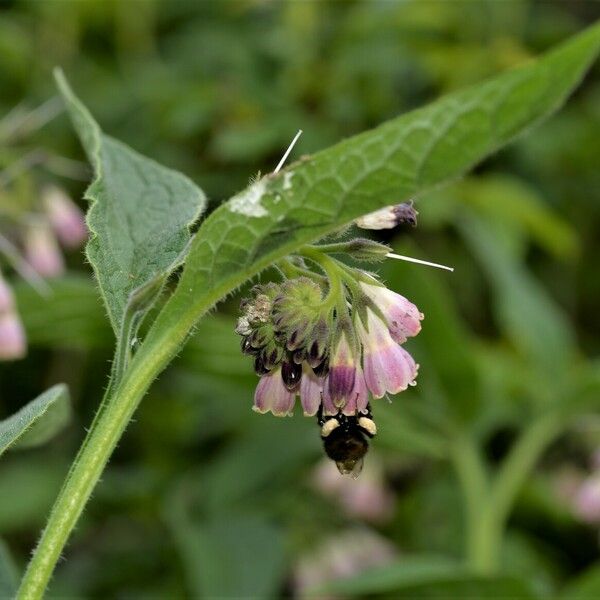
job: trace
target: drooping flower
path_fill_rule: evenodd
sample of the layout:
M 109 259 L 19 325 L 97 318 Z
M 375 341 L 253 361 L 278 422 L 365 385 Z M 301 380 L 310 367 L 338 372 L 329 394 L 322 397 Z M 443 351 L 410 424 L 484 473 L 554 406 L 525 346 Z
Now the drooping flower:
M 369 392 L 367 387 L 363 370 L 359 362 L 357 362 L 354 374 L 354 382 L 353 386 L 350 390 L 343 398 L 344 402 L 341 407 L 334 402 L 329 390 L 329 381 L 324 385 L 322 398 L 323 402 L 323 414 L 328 416 L 340 413 L 349 416 L 354 416 L 366 411 L 369 400 Z
M 253 409 L 257 412 L 262 413 L 271 412 L 276 416 L 291 416 L 293 412 L 295 393 L 288 390 L 285 385 L 281 376 L 281 368 L 277 368 L 271 372 L 261 377 L 256 389 Z
M 375 304 L 385 316 L 390 333 L 395 341 L 400 344 L 404 343 L 409 337 L 414 337 L 420 332 L 423 315 L 414 304 L 401 295 L 381 285 L 374 278 L 372 283 L 361 280 L 360 285 L 362 290 Z
M 299 396 L 304 415 L 317 417 L 326 454 L 335 462 L 340 472 L 356 477 L 360 470 L 371 439 L 378 434 L 368 399 L 397 393 L 414 384 L 419 366 L 400 344 L 419 332 L 423 316 L 413 303 L 383 286 L 373 276 L 328 258 L 322 261 L 330 267 L 325 278 L 315 274 L 313 278 L 303 275 L 285 280 L 280 284 L 271 283 L 254 287 L 251 296 L 243 301 L 236 331 L 242 336 L 241 351 L 254 357 L 255 371 L 260 378 L 255 395 L 254 410 L 261 413 L 270 412 L 278 417 L 293 414 L 296 396 Z M 347 244 L 351 251 L 382 256 L 381 244 L 374 248 L 360 239 Z M 310 275 L 311 271 L 301 262 L 294 270 Z M 330 253 L 339 253 L 340 245 L 331 244 Z M 308 256 L 320 260 L 314 251 L 309 251 Z
M 334 406 L 339 409 L 343 408 L 348 400 L 352 395 L 355 384 L 357 368 L 357 361 L 353 345 L 349 339 L 349 335 L 345 327 L 334 344 L 332 353 L 329 364 L 328 387 L 328 392 Z
M 366 310 L 367 319 L 365 324 L 361 318 L 357 319 L 356 326 L 358 334 L 363 346 L 363 359 L 365 379 L 368 388 L 374 398 L 382 398 L 386 393 L 395 394 L 404 390 L 413 383 L 417 375 L 418 367 L 408 352 L 395 342 L 385 323 L 369 309 Z
M 302 378 L 300 386 L 300 399 L 305 416 L 312 416 L 316 415 L 323 400 L 324 379 L 317 376 L 308 364 L 304 364 Z
M 352 314 L 339 316 L 324 305 L 322 289 L 315 283 L 303 277 L 285 282 L 281 286 L 273 283 L 254 287 L 252 298 L 244 300 L 237 330 L 242 337 L 242 351 L 254 356 L 256 373 L 260 376 L 255 405 L 260 413 L 269 411 L 279 415 L 292 412 L 295 396 L 299 395 L 305 415 L 315 415 L 321 406 L 326 417 L 341 414 L 350 417 L 366 412 L 370 394 L 375 398 L 398 393 L 414 383 L 418 368 L 414 360 L 399 344 L 419 332 L 422 315 L 413 303 L 383 286 L 376 280 L 361 272 L 355 272 L 362 298 L 354 300 L 364 308 L 354 312 L 353 304 L 348 300 Z

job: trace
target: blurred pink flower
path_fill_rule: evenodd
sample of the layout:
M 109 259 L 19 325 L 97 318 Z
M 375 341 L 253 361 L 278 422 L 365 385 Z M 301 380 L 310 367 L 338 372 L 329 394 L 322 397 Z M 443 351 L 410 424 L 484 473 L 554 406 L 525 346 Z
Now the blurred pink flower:
M 18 359 L 24 357 L 26 352 L 26 339 L 22 324 L 17 313 L 13 311 L 0 314 L 0 360 L 9 360 Z
M 25 356 L 27 347 L 24 329 L 17 311 L 12 290 L 0 272 L 0 360 L 12 360 L 21 358 Z
M 25 255 L 28 262 L 38 274 L 44 277 L 55 277 L 63 274 L 65 269 L 64 260 L 56 239 L 48 223 L 41 219 L 37 219 L 36 221 L 29 224 L 25 232 L 24 243 Z
M 319 463 L 313 474 L 313 483 L 316 489 L 337 502 L 348 516 L 376 523 L 382 523 L 387 521 L 392 517 L 394 509 L 394 495 L 392 491 L 386 484 L 382 466 L 375 455 L 364 467 L 360 478 L 356 479 L 346 478 L 340 478 L 337 467 L 330 461 L 324 460 Z
M 87 238 L 88 232 L 83 211 L 74 203 L 64 190 L 52 185 L 48 185 L 42 192 L 42 198 L 45 210 L 49 221 L 55 233 L 62 244 L 68 248 L 75 248 L 80 246 Z
M 585 523 L 596 525 L 600 524 L 600 473 L 596 473 L 583 481 L 581 486 L 577 491 L 574 498 L 573 509 L 576 515 Z
M 360 317 L 356 319 L 356 329 L 363 346 L 364 375 L 367 386 L 374 398 L 381 398 L 387 393 L 395 394 L 406 389 L 409 385 L 413 385 L 418 372 L 418 366 L 409 353 L 404 350 L 392 337 L 387 325 L 371 310 L 367 308 L 365 324 Z
M 389 541 L 370 529 L 362 528 L 344 531 L 328 539 L 311 552 L 300 558 L 294 570 L 294 586 L 299 597 L 312 596 L 310 592 L 328 582 L 349 577 L 378 566 L 389 564 L 397 557 L 397 550 Z M 328 597 L 320 595 L 321 600 Z
M 392 337 L 397 343 L 404 343 L 408 337 L 414 337 L 420 332 L 423 315 L 415 305 L 403 296 L 385 287 L 378 284 L 371 285 L 361 280 L 360 286 L 364 293 L 374 302 L 384 315 Z

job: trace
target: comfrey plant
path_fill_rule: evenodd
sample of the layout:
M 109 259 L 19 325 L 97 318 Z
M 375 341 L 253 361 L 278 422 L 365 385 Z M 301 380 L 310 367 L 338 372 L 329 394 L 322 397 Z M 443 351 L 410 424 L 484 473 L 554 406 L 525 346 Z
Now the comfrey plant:
M 416 384 L 418 365 L 401 345 L 420 331 L 422 315 L 415 305 L 402 296 L 386 288 L 374 275 L 346 265 L 330 254 L 345 253 L 360 260 L 379 260 L 391 254 L 389 247 L 364 239 L 355 239 L 345 243 L 306 247 L 279 265 L 285 279 L 281 284 L 270 283 L 253 287 L 252 296 L 243 300 L 236 332 L 242 336 L 241 351 L 254 357 L 254 368 L 260 379 L 255 393 L 254 410 L 261 413 L 271 412 L 274 416 L 292 416 L 297 395 L 305 416 L 317 416 L 326 453 L 337 465 L 341 473 L 359 474 L 368 446 L 367 439 L 376 435 L 376 426 L 371 413 L 370 397 L 381 398 L 387 394 L 396 394 Z M 416 225 L 416 212 L 409 204 L 385 210 L 398 222 L 397 215 L 404 213 Z M 316 273 L 308 265 L 319 267 L 323 274 Z
M 375 247 L 363 242 L 311 246 L 361 217 L 368 226 L 376 218 L 371 214 L 397 200 L 416 198 L 425 191 L 455 178 L 557 109 L 571 92 L 594 59 L 600 45 L 600 29 L 594 26 L 536 61 L 439 100 L 261 178 L 216 209 L 197 227 L 197 222 L 206 205 L 204 194 L 191 180 L 144 157 L 104 133 L 58 72 L 56 80 L 96 176 L 85 197 L 91 202 L 86 221 L 91 235 L 86 249 L 116 338 L 115 356 L 105 396 L 56 501 L 16 596 L 20 598 L 41 598 L 57 562 L 114 449 L 151 383 L 178 353 L 199 320 L 222 299 L 273 264 L 286 276 L 283 282 L 258 288 L 244 306 L 240 328 L 244 350 L 254 355 L 261 377 L 255 400 L 257 410 L 284 414 L 290 412 L 297 394 L 307 413 L 317 412 L 325 439 L 333 440 L 351 419 L 355 451 L 337 461 L 345 472 L 356 468 L 375 426 L 369 412 L 369 394 L 375 398 L 404 389 L 416 379 L 417 365 L 403 347 L 404 340 L 419 332 L 421 312 L 363 271 L 349 268 L 332 254 L 373 253 Z M 24 438 L 54 412 L 48 408 L 66 402 L 64 387 L 50 390 L 0 425 L 0 452 Z M 159 295 L 173 289 L 165 302 L 150 314 Z M 154 316 L 140 342 L 140 322 Z M 176 286 L 166 285 L 176 269 L 180 272 Z M 337 444 L 330 443 L 330 454 L 337 460 Z

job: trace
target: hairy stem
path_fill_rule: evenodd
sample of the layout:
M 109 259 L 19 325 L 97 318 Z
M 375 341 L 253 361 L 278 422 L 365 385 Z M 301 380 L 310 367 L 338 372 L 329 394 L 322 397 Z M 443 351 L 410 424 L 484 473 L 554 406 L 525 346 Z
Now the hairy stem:
M 162 329 L 160 334 L 149 337 L 134 358 L 121 383 L 102 407 L 82 445 L 51 512 L 49 519 L 22 581 L 16 598 L 34 600 L 42 597 L 69 536 L 82 512 L 112 453 L 143 396 L 152 382 L 166 366 L 178 351 L 199 316 L 189 309 L 168 329 Z

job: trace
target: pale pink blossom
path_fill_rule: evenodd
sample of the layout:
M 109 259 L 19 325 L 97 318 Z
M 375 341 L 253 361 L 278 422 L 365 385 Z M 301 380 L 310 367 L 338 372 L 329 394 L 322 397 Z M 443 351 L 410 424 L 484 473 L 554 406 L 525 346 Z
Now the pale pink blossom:
M 392 516 L 394 508 L 394 494 L 387 485 L 385 481 L 383 470 L 375 454 L 365 465 L 359 479 L 340 478 L 338 469 L 330 460 L 324 460 L 319 463 L 313 475 L 314 486 L 325 495 L 335 500 L 349 517 L 358 518 L 377 523 L 387 522 Z
M 408 337 L 414 337 L 420 332 L 423 315 L 414 304 L 399 294 L 383 286 L 376 284 L 371 285 L 361 280 L 360 285 L 362 290 L 376 305 L 384 315 L 392 338 L 398 343 L 404 343 Z
M 305 416 L 313 416 L 317 413 L 322 401 L 323 386 L 324 380 L 316 376 L 311 368 L 306 364 L 304 364 L 302 377 L 300 387 L 300 398 Z
M 355 367 L 354 385 L 345 398 L 341 411 L 345 415 L 350 416 L 354 416 L 366 410 L 369 399 L 369 395 L 362 367 L 358 361 Z M 340 411 L 340 407 L 335 404 L 329 390 L 329 385 L 325 385 L 323 389 L 323 399 L 324 415 L 331 416 L 336 414 Z
M 413 385 L 418 371 L 418 366 L 408 352 L 398 345 L 391 336 L 386 324 L 370 310 L 367 310 L 367 321 L 365 325 L 360 318 L 356 318 L 356 329 L 363 346 L 363 355 L 364 375 L 367 386 L 374 398 L 382 398 L 386 393 L 395 394 L 406 389 L 409 385 Z
M 253 410 L 263 414 L 270 411 L 274 416 L 291 416 L 293 412 L 295 397 L 295 392 L 288 391 L 283 382 L 281 375 L 281 368 L 278 368 L 261 377 L 256 389 Z

